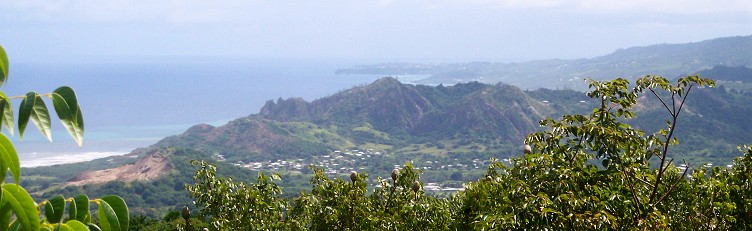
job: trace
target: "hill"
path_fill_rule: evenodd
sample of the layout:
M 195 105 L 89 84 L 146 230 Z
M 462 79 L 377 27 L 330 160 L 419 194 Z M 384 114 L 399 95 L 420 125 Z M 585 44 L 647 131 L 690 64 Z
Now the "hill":
M 337 70 L 339 74 L 417 75 L 422 75 L 426 78 L 415 82 L 426 84 L 453 84 L 459 82 L 479 81 L 486 83 L 502 82 L 525 89 L 533 89 L 542 88 L 587 90 L 587 85 L 581 80 L 589 78 L 601 80 L 623 77 L 631 80 L 649 74 L 661 75 L 668 78 L 695 73 L 718 65 L 733 66 L 752 66 L 752 36 L 738 36 L 721 38 L 685 44 L 662 44 L 621 49 L 606 55 L 587 59 L 565 60 L 542 60 L 514 63 L 482 62 L 442 64 L 429 64 L 395 63 L 359 66 Z
M 712 68 L 698 72 L 702 76 L 707 76 L 717 80 L 717 84 L 722 88 L 737 92 L 748 92 L 752 91 L 752 68 L 741 66 L 733 67 L 735 66 L 729 66 L 719 65 Z
M 326 168 L 329 174 L 338 175 L 355 170 L 386 177 L 395 166 L 410 162 L 423 170 L 422 179 L 428 182 L 439 182 L 445 185 L 461 184 L 462 179 L 478 179 L 485 171 L 485 166 L 491 157 L 501 159 L 519 155 L 524 136 L 540 128 L 536 121 L 546 117 L 559 117 L 564 114 L 586 113 L 597 104 L 579 91 L 539 89 L 527 92 L 513 86 L 501 84 L 490 85 L 475 82 L 446 86 L 428 86 L 404 84 L 393 78 L 382 78 L 371 84 L 352 88 L 309 102 L 297 98 L 270 100 L 258 113 L 234 120 L 222 126 L 196 125 L 179 135 L 166 138 L 147 148 L 137 150 L 126 156 L 86 163 L 30 169 L 25 170 L 28 184 L 50 186 L 29 189 L 42 199 L 56 194 L 69 195 L 84 191 L 93 196 L 116 192 L 126 197 L 138 213 L 156 214 L 191 202 L 182 186 L 190 182 L 195 168 L 188 163 L 192 160 L 209 160 L 220 164 L 221 174 L 238 179 L 252 179 L 254 171 L 270 171 L 282 173 L 283 184 L 290 195 L 308 187 L 306 166 L 312 164 Z M 680 144 L 671 155 L 695 163 L 713 162 L 719 165 L 727 163 L 738 154 L 736 145 L 752 142 L 752 104 L 752 92 L 731 91 L 721 88 L 699 88 L 692 91 L 678 126 Z M 651 132 L 664 127 L 666 119 L 664 109 L 653 97 L 643 97 L 632 124 Z M 102 173 L 119 172 L 111 179 L 98 178 Z M 76 182 L 104 183 L 80 186 Z M 141 177 L 140 172 L 148 172 L 150 177 Z
M 392 153 L 409 154 L 425 153 L 436 154 L 451 152 L 499 152 L 517 148 L 527 134 L 538 128 L 537 121 L 543 118 L 583 110 L 591 106 L 580 102 L 587 99 L 582 93 L 568 92 L 571 96 L 552 101 L 537 99 L 518 88 L 503 84 L 489 85 L 476 82 L 451 86 L 432 87 L 417 85 L 403 84 L 392 78 L 382 78 L 369 85 L 353 88 L 310 102 L 297 98 L 268 101 L 258 114 L 235 120 L 221 127 L 198 124 L 179 136 L 167 138 L 154 145 L 160 147 L 176 146 L 218 153 L 228 160 L 245 162 L 281 158 L 306 158 L 312 155 L 323 155 L 333 151 L 360 147 L 380 150 Z M 414 149 L 416 145 L 422 147 L 440 145 L 446 148 L 429 151 L 425 148 Z

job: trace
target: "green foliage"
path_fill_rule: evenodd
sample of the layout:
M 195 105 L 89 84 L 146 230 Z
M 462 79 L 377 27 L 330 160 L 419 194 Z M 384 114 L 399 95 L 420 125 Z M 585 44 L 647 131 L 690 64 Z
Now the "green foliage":
M 292 200 L 283 199 L 279 195 L 282 189 L 273 181 L 279 181 L 279 176 L 261 173 L 253 184 L 237 183 L 233 180 L 216 176 L 216 167 L 202 161 L 193 163 L 199 166 L 199 170 L 194 177 L 196 184 L 185 186 L 195 199 L 196 204 L 203 207 L 202 214 L 210 217 L 215 228 L 219 230 L 241 229 L 246 230 L 406 230 L 445 230 L 451 228 L 451 220 L 448 199 L 439 199 L 426 196 L 420 187 L 419 172 L 409 164 L 400 170 L 395 180 L 386 180 L 378 179 L 381 187 L 369 195 L 366 190 L 367 174 L 352 173 L 349 181 L 338 178 L 331 179 L 324 174 L 323 169 L 314 168 L 314 175 L 311 181 L 312 187 L 310 193 L 302 193 Z
M 601 105 L 588 115 L 564 115 L 561 120 L 546 119 L 540 123 L 549 130 L 532 134 L 525 140 L 534 147 L 534 152 L 518 159 L 513 159 L 511 168 L 497 163 L 488 171 L 489 181 L 470 184 L 464 193 L 471 198 L 483 198 L 488 200 L 467 200 L 471 212 L 464 215 L 477 219 L 476 228 L 499 227 L 503 229 L 517 229 L 531 226 L 552 229 L 615 229 L 619 227 L 636 227 L 650 229 L 663 229 L 686 223 L 677 214 L 686 214 L 688 210 L 697 209 L 698 200 L 671 200 L 678 195 L 692 194 L 698 188 L 689 188 L 677 193 L 682 187 L 691 184 L 706 185 L 698 180 L 690 181 L 684 180 L 689 169 L 679 171 L 667 155 L 669 146 L 679 142 L 674 136 L 675 126 L 687 96 L 694 86 L 714 85 L 713 81 L 693 76 L 679 79 L 675 85 L 670 85 L 666 79 L 654 76 L 648 76 L 637 80 L 637 85 L 630 89 L 628 81 L 621 79 L 603 82 L 590 81 L 592 90 L 587 96 L 601 100 Z M 650 135 L 623 122 L 636 116 L 631 109 L 643 91 L 648 91 L 658 99 L 669 116 L 667 128 Z M 658 95 L 657 89 L 663 89 L 671 95 L 668 102 Z M 689 217 L 697 224 L 705 223 L 702 217 Z M 487 193 L 503 196 L 488 198 Z M 599 160 L 600 166 L 593 165 L 594 160 Z M 657 162 L 657 168 L 650 167 Z
M 528 135 L 526 141 L 533 149 L 522 157 L 510 159 L 509 165 L 499 162 L 492 163 L 483 179 L 465 184 L 465 190 L 449 198 L 436 198 L 425 195 L 419 180 L 421 173 L 408 164 L 394 174 L 392 180 L 377 178 L 378 186 L 370 192 L 366 186 L 368 174 L 352 172 L 349 180 L 327 177 L 322 169 L 314 168 L 311 192 L 302 192 L 292 200 L 281 199 L 278 195 L 281 190 L 272 177 L 260 173 L 256 183 L 247 185 L 217 176 L 215 167 L 202 161 L 195 177 L 195 184 L 186 187 L 217 230 L 241 229 L 248 230 L 276 229 L 295 230 L 550 230 L 639 229 L 643 230 L 686 229 L 750 229 L 752 209 L 752 147 L 741 148 L 745 155 L 736 159 L 731 167 L 692 166 L 686 163 L 678 168 L 668 154 L 669 148 L 678 143 L 674 131 L 688 95 L 694 88 L 715 85 L 712 80 L 691 76 L 679 79 L 674 85 L 658 76 L 646 76 L 633 85 L 623 79 L 601 82 L 591 81 L 592 91 L 587 94 L 601 103 L 587 115 L 563 115 L 560 120 L 546 119 L 539 123 L 548 129 Z M 667 127 L 650 134 L 625 123 L 638 115 L 632 109 L 644 92 L 655 97 L 667 115 Z
M 0 134 L 0 179 L 5 179 L 6 174 L 9 170 L 14 179 L 13 183 L 0 183 L 0 230 L 105 230 L 128 230 L 129 211 L 125 203 L 119 196 L 105 196 L 100 199 L 90 200 L 84 195 L 66 199 L 61 195 L 54 196 L 37 205 L 29 194 L 20 184 L 20 164 L 17 152 L 11 142 L 4 134 Z M 69 87 L 61 87 L 49 94 L 41 95 L 35 92 L 30 92 L 23 96 L 9 98 L 4 93 L 0 92 L 0 122 L 12 135 L 13 119 L 13 114 L 10 108 L 10 99 L 17 98 L 22 98 L 19 109 L 18 122 L 19 136 L 22 136 L 30 119 L 47 139 L 51 140 L 49 112 L 42 96 L 50 97 L 61 121 L 78 144 L 82 146 L 83 128 L 83 118 L 73 90 Z M 9 64 L 4 48 L 0 47 L 0 84 L 7 81 Z M 89 208 L 89 203 L 97 203 L 99 212 L 100 226 L 92 223 Z M 40 221 L 41 207 L 44 207 L 43 217 Z M 65 218 L 66 203 L 68 207 L 68 216 Z
M 201 167 L 194 177 L 197 184 L 185 186 L 187 190 L 194 196 L 197 204 L 205 205 L 206 209 L 202 210 L 203 214 L 212 215 L 214 219 L 212 223 L 213 227 L 227 229 L 243 227 L 247 230 L 253 229 L 258 230 L 265 230 L 270 229 L 275 230 L 282 229 L 285 225 L 282 221 L 283 217 L 283 210 L 286 206 L 285 201 L 276 196 L 281 193 L 281 188 L 272 181 L 280 179 L 278 175 L 267 175 L 260 172 L 256 183 L 249 185 L 242 182 L 237 183 L 230 178 L 226 179 L 216 176 L 216 167 L 202 161 L 192 163 Z
M 64 126 L 78 144 L 80 146 L 82 145 L 83 141 L 84 126 L 83 117 L 81 110 L 77 102 L 76 95 L 72 88 L 65 86 L 58 88 L 51 93 L 55 110 L 61 121 Z

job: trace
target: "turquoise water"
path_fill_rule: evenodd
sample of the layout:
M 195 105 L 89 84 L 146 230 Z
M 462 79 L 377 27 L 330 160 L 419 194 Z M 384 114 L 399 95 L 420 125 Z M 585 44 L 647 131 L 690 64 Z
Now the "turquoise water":
M 53 120 L 53 143 L 46 141 L 30 123 L 22 142 L 17 134 L 12 138 L 23 162 L 32 162 L 36 165 L 46 165 L 44 160 L 48 160 L 49 164 L 83 159 L 87 156 L 101 156 L 125 154 L 135 148 L 148 146 L 167 136 L 179 134 L 191 126 L 199 123 L 224 124 L 229 120 L 257 113 L 266 101 L 279 98 L 300 97 L 310 101 L 358 85 L 368 84 L 380 76 L 362 75 L 335 75 L 334 70 L 357 64 L 345 61 L 221 59 L 199 58 L 132 59 L 122 58 L 117 61 L 112 60 L 60 63 L 35 63 L 11 64 L 10 80 L 3 86 L 3 91 L 10 96 L 21 95 L 30 90 L 46 93 L 59 86 L 68 85 L 76 90 L 86 123 L 84 145 L 81 149 L 68 137 L 58 120 Z M 13 102 L 16 108 L 19 100 Z

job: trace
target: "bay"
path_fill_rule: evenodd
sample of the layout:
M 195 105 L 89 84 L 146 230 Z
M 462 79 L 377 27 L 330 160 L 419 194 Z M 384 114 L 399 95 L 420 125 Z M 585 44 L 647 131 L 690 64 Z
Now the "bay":
M 301 60 L 187 57 L 104 57 L 99 59 L 11 64 L 10 80 L 3 86 L 3 91 L 10 96 L 21 95 L 29 91 L 47 93 L 62 85 L 68 85 L 75 89 L 84 114 L 85 123 L 84 147 L 78 147 L 68 136 L 57 119 L 52 122 L 54 143 L 47 141 L 30 125 L 21 140 L 17 133 L 13 139 L 23 164 L 28 161 L 30 167 L 89 160 L 86 156 L 122 155 L 135 148 L 148 146 L 167 136 L 179 134 L 192 125 L 203 123 L 221 125 L 230 120 L 256 113 L 266 101 L 281 98 L 300 97 L 309 101 L 326 96 L 354 86 L 367 84 L 382 76 L 366 75 L 338 75 L 334 73 L 336 69 L 361 64 L 356 62 L 344 60 Z

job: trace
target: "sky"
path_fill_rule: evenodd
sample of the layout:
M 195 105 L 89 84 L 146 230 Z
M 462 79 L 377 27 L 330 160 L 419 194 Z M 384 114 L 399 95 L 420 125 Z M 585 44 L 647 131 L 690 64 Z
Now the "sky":
M 742 0 L 497 0 L 181 0 L 0 0 L 0 43 L 9 55 L 13 74 L 6 90 L 46 90 L 45 80 L 54 86 L 70 84 L 78 90 L 80 102 L 87 107 L 87 144 L 79 150 L 72 141 L 47 143 L 38 134 L 40 142 L 34 142 L 34 130 L 16 148 L 23 153 L 40 152 L 39 156 L 21 158 L 42 158 L 44 150 L 107 153 L 153 143 L 167 131 L 178 132 L 192 124 L 231 119 L 255 113 L 266 99 L 296 96 L 300 92 L 320 97 L 356 80 L 331 80 L 314 86 L 310 82 L 261 81 L 258 76 L 277 76 L 297 68 L 276 68 L 286 72 L 269 74 L 260 69 L 236 74 L 201 72 L 205 75 L 227 75 L 231 78 L 250 79 L 248 85 L 212 80 L 184 83 L 178 87 L 167 85 L 182 76 L 158 77 L 162 70 L 125 70 L 122 74 L 102 79 L 89 65 L 137 60 L 145 63 L 175 60 L 228 60 L 239 58 L 268 61 L 289 60 L 317 63 L 372 64 L 386 62 L 461 62 L 484 61 L 516 62 L 540 59 L 572 59 L 597 57 L 624 48 L 665 43 L 688 43 L 721 37 L 752 35 L 752 0 Z M 135 127 L 125 124 L 109 128 L 95 126 L 110 118 L 133 117 L 140 121 L 161 121 L 156 116 L 176 113 L 187 118 L 167 118 L 174 123 L 155 127 Z M 80 72 L 62 75 L 56 66 L 69 62 L 84 65 Z M 243 106 L 228 106 L 214 102 L 235 103 L 220 96 L 227 96 L 228 89 L 243 102 Z M 53 122 L 54 138 L 67 139 L 57 122 Z M 153 99 L 121 104 L 100 102 L 131 102 L 134 98 Z M 208 111 L 212 117 L 199 117 L 198 111 Z M 182 106 L 186 102 L 197 102 L 198 107 Z M 142 78 L 120 77 L 130 73 L 137 74 Z M 267 86 L 260 87 L 259 82 L 277 83 Z M 44 81 L 32 77 L 44 74 Z M 321 75 L 333 73 L 332 68 Z M 151 113 L 131 113 L 138 110 Z
M 130 56 L 195 56 L 300 59 L 341 59 L 378 62 L 401 61 L 515 61 L 558 58 L 562 59 L 589 58 L 607 54 L 617 49 L 663 43 L 687 43 L 720 37 L 752 34 L 752 0 L 633 0 L 629 1 L 575 0 L 313 0 L 298 1 L 278 0 L 219 0 L 215 1 L 173 0 L 128 1 L 124 0 L 26 0 L 22 1 L 4 1 L 0 6 L 0 42 L 14 59 L 23 62 Z

